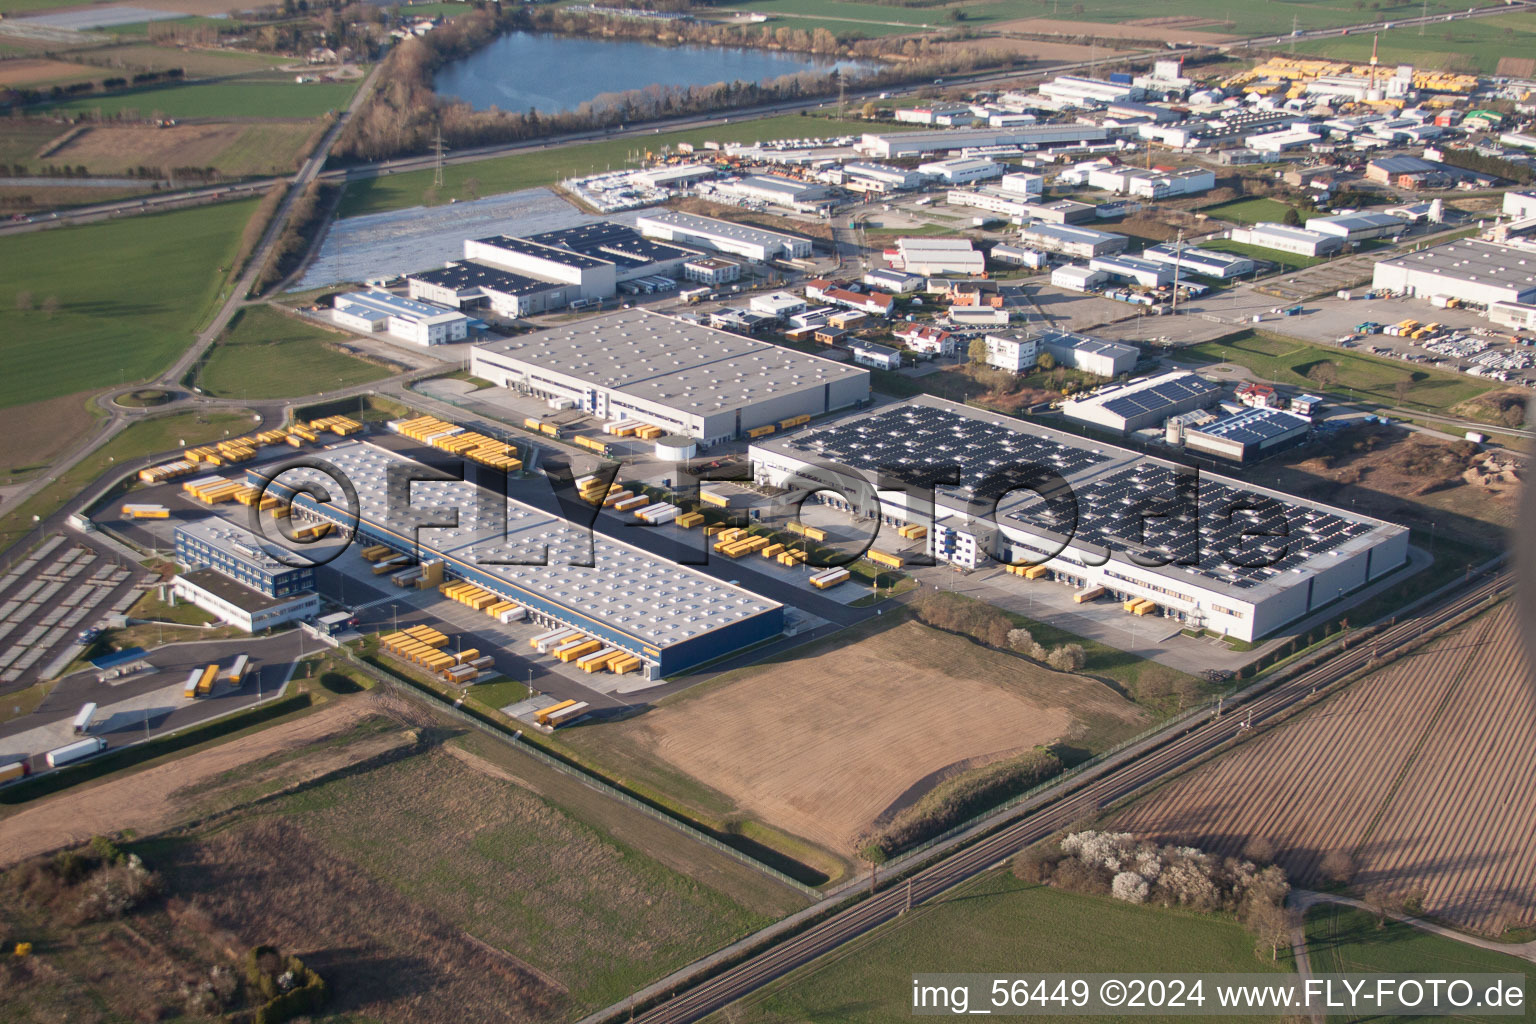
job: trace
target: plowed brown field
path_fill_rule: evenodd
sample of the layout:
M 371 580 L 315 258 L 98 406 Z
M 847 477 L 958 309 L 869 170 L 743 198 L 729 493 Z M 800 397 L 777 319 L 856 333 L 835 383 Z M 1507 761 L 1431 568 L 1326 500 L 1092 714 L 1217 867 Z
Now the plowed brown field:
M 754 670 L 730 684 L 662 706 L 636 720 L 631 738 L 674 768 L 715 788 L 757 818 L 844 855 L 856 849 L 858 839 L 882 814 L 919 794 L 948 772 L 976 767 L 1052 742 L 1118 739 L 1145 726 L 1146 713 L 1105 685 L 1085 677 L 1056 671 L 909 621 L 859 641 Z
M 1353 884 L 1363 891 L 1400 895 L 1421 890 L 1425 912 L 1471 930 L 1492 934 L 1536 920 L 1536 698 L 1520 639 L 1513 601 L 1505 604 L 1353 685 L 1317 709 L 1150 794 L 1114 817 L 1114 827 L 1237 855 L 1254 836 L 1270 840 L 1294 882 L 1310 887 L 1321 883 L 1319 863 L 1330 850 L 1350 853 L 1358 868 Z

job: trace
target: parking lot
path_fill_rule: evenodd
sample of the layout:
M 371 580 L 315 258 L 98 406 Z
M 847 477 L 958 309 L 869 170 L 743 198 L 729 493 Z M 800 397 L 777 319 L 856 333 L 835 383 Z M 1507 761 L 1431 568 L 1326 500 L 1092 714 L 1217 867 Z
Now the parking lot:
M 39 680 L 53 664 L 85 649 L 77 636 L 109 615 L 127 611 L 154 577 L 104 547 L 98 548 L 86 539 L 54 535 L 0 577 L 0 686 L 11 692 Z

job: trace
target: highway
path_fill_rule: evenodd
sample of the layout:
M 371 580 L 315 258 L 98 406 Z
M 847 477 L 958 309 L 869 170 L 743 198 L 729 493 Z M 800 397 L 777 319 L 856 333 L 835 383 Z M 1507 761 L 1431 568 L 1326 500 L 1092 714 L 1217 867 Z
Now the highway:
M 1378 634 L 1222 714 L 1173 732 L 1159 743 L 1151 740 L 1143 755 L 1108 770 L 1064 796 L 1029 811 L 1023 818 L 917 872 L 910 877 L 707 979 L 689 987 L 674 985 L 679 994 L 632 1019 L 649 1024 L 689 1024 L 898 917 L 910 902 L 913 907 L 929 901 L 1072 823 L 1093 817 L 1105 807 L 1177 772 L 1196 759 L 1227 744 L 1256 726 L 1286 712 L 1316 692 L 1367 666 L 1379 651 L 1393 651 L 1493 597 L 1512 593 L 1515 573 L 1506 569 L 1481 582 L 1473 580 L 1461 591 L 1384 629 Z M 615 1019 L 627 1009 L 627 1002 L 587 1019 Z

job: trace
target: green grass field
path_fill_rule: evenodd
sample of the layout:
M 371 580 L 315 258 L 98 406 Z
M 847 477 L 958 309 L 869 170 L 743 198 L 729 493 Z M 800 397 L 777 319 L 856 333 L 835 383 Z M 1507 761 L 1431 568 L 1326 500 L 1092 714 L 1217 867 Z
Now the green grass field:
M 0 240 L 0 263 L 7 268 L 0 290 L 0 303 L 9 327 L 0 345 L 10 369 L 0 387 L 0 408 L 155 376 L 191 342 L 197 328 L 211 314 L 244 226 L 258 203 L 254 199 L 10 236 Z M 18 298 L 25 298 L 31 309 L 18 309 Z M 50 298 L 56 301 L 56 311 L 48 312 Z
M 785 24 L 795 28 L 825 27 L 841 35 L 872 35 L 900 31 L 921 31 L 924 24 L 939 28 L 953 25 L 984 28 L 1007 20 L 1037 18 L 1117 24 L 1144 18 L 1206 18 L 1216 23 L 1189 26 L 1192 31 L 1224 32 L 1241 36 L 1289 35 L 1293 22 L 1302 29 L 1348 25 L 1420 15 L 1422 3 L 1384 1 L 1380 8 L 1358 8 L 1329 0 L 1288 0 L 1282 3 L 1218 5 L 1205 0 L 1170 0 L 1151 10 L 1137 0 L 1086 0 L 1053 6 L 1034 0 L 983 0 L 961 4 L 954 2 L 920 7 L 842 1 L 822 3 L 817 0 L 766 0 L 760 3 L 732 3 L 733 8 L 771 14 L 770 27 Z M 1464 12 L 1469 5 L 1451 0 L 1428 0 L 1428 13 Z M 958 7 L 965 11 L 964 22 L 951 21 L 951 12 Z M 898 23 L 895 29 L 860 22 Z
M 1306 917 L 1306 931 L 1312 970 L 1318 973 L 1479 973 L 1524 975 L 1527 1002 L 1536 985 L 1536 965 L 1512 955 L 1485 950 L 1392 921 L 1378 929 L 1375 917 L 1366 911 L 1334 905 L 1321 905 L 1313 908 Z M 1423 1017 L 1329 1015 L 1331 1021 L 1370 1021 L 1376 1024 L 1427 1020 Z M 1455 1021 L 1492 1023 L 1530 1018 L 1529 1012 L 1523 1015 L 1456 1014 Z
M 434 197 L 430 196 L 432 171 L 409 172 L 348 183 L 338 213 L 343 218 L 419 206 L 431 200 L 441 203 L 548 185 L 568 177 L 622 167 L 636 149 L 656 151 L 683 141 L 698 145 L 705 141 L 734 142 L 817 136 L 829 136 L 893 130 L 891 125 L 876 125 L 860 120 L 840 120 L 789 115 L 632 139 L 594 142 L 444 167 L 445 187 Z
M 85 114 L 97 111 L 110 115 L 130 110 L 147 117 L 157 114 L 174 118 L 211 118 L 270 117 L 308 119 L 345 108 L 357 86 L 356 82 L 298 84 L 293 82 L 252 81 L 177 85 L 127 91 L 106 96 L 83 97 L 38 107 L 39 112 Z
M 149 455 L 168 452 L 245 433 L 256 427 L 254 415 L 248 412 L 196 412 L 179 413 L 133 423 L 68 471 L 54 479 L 37 494 L 11 509 L 0 520 L 0 549 L 7 547 L 34 528 L 33 516 L 44 517 L 56 510 L 116 464 Z
M 1410 384 L 1406 405 L 1439 412 L 1489 390 L 1489 385 L 1459 375 L 1425 369 L 1413 364 L 1367 356 L 1340 349 L 1327 348 L 1266 333 L 1245 330 L 1226 337 L 1180 350 L 1178 358 L 1205 363 L 1232 362 L 1245 366 L 1267 380 L 1314 390 L 1322 387 L 1306 373 L 1319 362 L 1332 362 L 1337 369 L 1337 383 L 1330 391 L 1397 405 L 1396 387 L 1404 380 Z
M 736 1022 L 836 1021 L 842 1024 L 881 1024 L 910 1017 L 911 974 L 990 971 L 1018 974 L 1029 972 L 1266 972 L 1283 966 L 1255 956 L 1253 938 L 1232 920 L 1145 907 L 1031 885 L 1004 871 L 993 871 L 927 904 L 736 1004 Z M 1031 1015 L 1029 1019 L 1114 1021 L 1139 1019 L 1131 1017 L 1047 1018 Z
M 1323 258 L 1311 257 L 1289 253 L 1227 239 L 1215 239 L 1200 242 L 1201 247 L 1250 257 L 1270 263 L 1280 272 L 1289 273 L 1316 266 L 1327 261 Z
M 331 348 L 344 337 L 263 306 L 241 309 L 195 374 L 197 383 L 208 395 L 225 398 L 263 399 L 297 397 L 362 384 L 388 376 L 390 370 Z
M 1239 224 L 1249 225 L 1261 222 L 1281 222 L 1290 206 L 1280 201 L 1263 197 L 1249 197 L 1200 208 L 1198 211 L 1211 217 Z
M 1529 56 L 1536 47 L 1536 13 L 1526 12 L 1424 25 L 1395 29 L 1380 34 L 1379 52 L 1384 64 L 1410 63 L 1418 67 L 1494 73 L 1501 57 Z M 1364 33 L 1345 37 L 1308 41 L 1297 45 L 1296 53 L 1366 63 L 1371 55 L 1372 37 Z
M 770 894 L 751 870 L 704 848 L 693 850 L 671 830 L 616 804 L 480 735 L 471 732 L 454 743 L 538 788 L 534 791 L 470 767 L 440 750 L 330 781 L 282 800 L 271 810 L 300 829 L 331 856 L 360 866 L 368 876 L 479 939 L 552 975 L 571 989 L 569 1009 L 594 1010 L 801 904 L 783 887 Z

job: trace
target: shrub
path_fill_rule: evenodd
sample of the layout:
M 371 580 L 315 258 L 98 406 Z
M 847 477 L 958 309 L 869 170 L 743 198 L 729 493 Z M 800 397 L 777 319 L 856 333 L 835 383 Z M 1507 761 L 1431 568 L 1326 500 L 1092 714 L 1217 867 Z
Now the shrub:
M 1086 663 L 1086 654 L 1081 644 L 1071 643 L 1056 648 L 1050 652 L 1047 661 L 1051 667 L 1064 672 L 1077 672 L 1082 670 Z
M 1025 754 L 968 772 L 942 783 L 898 815 L 873 840 L 888 856 L 940 834 L 1059 773 L 1062 769 L 1062 762 L 1048 749 L 1041 747 Z

